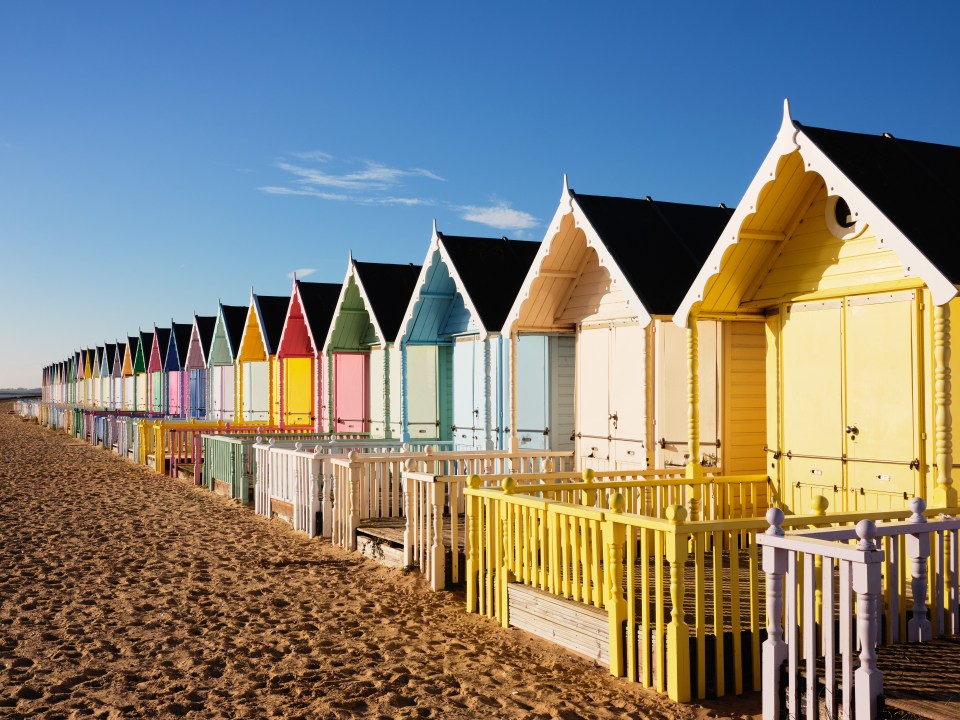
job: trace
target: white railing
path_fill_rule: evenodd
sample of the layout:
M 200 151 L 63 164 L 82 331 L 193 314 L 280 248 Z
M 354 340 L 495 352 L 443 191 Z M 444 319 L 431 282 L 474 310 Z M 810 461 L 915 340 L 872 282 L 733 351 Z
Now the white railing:
M 290 505 L 289 518 L 295 529 L 306 532 L 311 538 L 321 533 L 327 537 L 331 536 L 333 495 L 331 474 L 325 466 L 325 462 L 329 457 L 346 454 L 353 451 L 364 454 L 374 452 L 380 453 L 401 451 L 403 446 L 401 442 L 379 441 L 337 440 L 322 442 L 285 441 L 272 439 L 268 442 L 258 442 L 253 448 L 255 463 L 254 508 L 256 513 L 271 518 L 279 506 Z M 319 527 L 317 521 L 318 512 L 321 518 Z
M 15 402 L 15 411 L 21 418 L 28 419 L 35 419 L 39 420 L 40 416 L 40 407 L 41 403 L 40 399 L 17 399 Z
M 779 720 L 785 702 L 787 717 L 871 720 L 877 717 L 878 702 L 883 690 L 883 674 L 876 664 L 884 599 L 888 621 L 887 644 L 929 641 L 936 634 L 960 633 L 960 610 L 958 606 L 958 535 L 960 520 L 945 516 L 929 521 L 922 515 L 927 506 L 921 498 L 910 501 L 912 516 L 905 522 L 879 523 L 862 519 L 855 528 L 821 528 L 783 533 L 783 511 L 773 508 L 766 515 L 771 527 L 758 540 L 763 547 L 763 570 L 766 576 L 767 639 L 762 649 L 763 720 Z M 930 555 L 933 576 L 928 584 L 927 569 Z M 786 688 L 780 683 L 786 663 Z M 835 659 L 839 653 L 840 666 L 838 675 Z M 928 602 L 928 589 L 932 589 L 932 601 Z
M 440 499 L 446 492 L 445 488 L 429 490 L 433 495 L 427 500 L 426 491 L 409 493 L 404 501 L 405 488 L 402 479 L 403 472 L 424 473 L 441 476 L 496 475 L 506 473 L 534 473 L 572 469 L 573 453 L 542 450 L 511 451 L 460 451 L 434 452 L 429 448 L 425 451 L 396 454 L 386 457 L 333 458 L 330 463 L 333 473 L 333 524 L 331 538 L 334 543 L 348 549 L 356 549 L 356 532 L 362 520 L 377 518 L 397 518 L 405 515 L 422 516 L 421 508 L 432 508 L 436 498 L 442 510 L 444 502 Z M 458 484 L 449 506 L 463 513 L 462 484 Z M 405 541 L 414 537 L 421 534 L 421 530 L 405 530 Z M 442 520 L 430 524 L 431 532 L 442 532 Z

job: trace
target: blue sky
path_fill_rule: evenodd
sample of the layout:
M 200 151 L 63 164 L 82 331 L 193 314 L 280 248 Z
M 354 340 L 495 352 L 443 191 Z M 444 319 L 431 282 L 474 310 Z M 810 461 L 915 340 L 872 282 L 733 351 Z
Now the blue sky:
M 957 9 L 946 3 L 547 3 L 73 2 L 6 0 L 0 6 L 0 387 L 37 384 L 40 368 L 78 348 L 107 342 L 146 327 L 215 312 L 217 300 L 245 305 L 250 292 L 289 295 L 292 270 L 313 270 L 305 280 L 341 282 L 349 248 L 359 260 L 422 263 L 434 217 L 446 233 L 540 239 L 555 209 L 565 171 L 579 192 L 736 205 L 776 134 L 786 96 L 797 119 L 808 124 L 959 145 Z

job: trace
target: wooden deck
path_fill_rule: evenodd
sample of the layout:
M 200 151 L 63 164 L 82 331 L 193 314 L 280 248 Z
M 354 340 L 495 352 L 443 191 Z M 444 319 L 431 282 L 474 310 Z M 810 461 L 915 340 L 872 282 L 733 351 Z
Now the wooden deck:
M 878 652 L 878 667 L 883 673 L 884 694 L 886 707 L 890 710 L 889 717 L 894 718 L 915 716 L 935 720 L 955 720 L 960 717 L 960 636 L 940 639 L 927 643 L 916 643 L 879 647 Z
M 404 535 L 406 524 L 406 518 L 382 518 L 361 520 L 358 533 L 372 537 L 376 537 L 383 541 L 402 547 L 404 543 Z M 461 553 L 464 551 L 465 545 L 464 541 L 466 531 L 465 518 L 462 514 L 459 518 L 458 531 L 458 547 Z M 445 546 L 449 549 L 452 543 L 449 518 L 444 519 L 443 533 Z

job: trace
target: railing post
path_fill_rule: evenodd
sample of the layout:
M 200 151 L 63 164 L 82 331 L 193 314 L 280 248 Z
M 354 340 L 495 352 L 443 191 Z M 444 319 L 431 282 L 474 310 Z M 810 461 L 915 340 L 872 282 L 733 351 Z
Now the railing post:
M 907 625 L 908 642 L 925 642 L 932 639 L 932 628 L 926 607 L 927 584 L 927 563 L 930 553 L 930 535 L 919 528 L 920 532 L 905 535 L 906 556 L 911 560 L 911 583 L 913 598 L 912 616 Z M 927 504 L 920 498 L 914 498 L 909 502 L 913 514 L 907 522 L 914 524 L 921 525 L 927 522 L 923 514 Z
M 626 530 L 625 525 L 612 517 L 623 513 L 625 506 L 625 498 L 619 491 L 610 498 L 610 518 L 605 516 L 602 526 L 605 568 L 605 592 L 604 603 L 608 616 L 609 658 L 611 676 L 622 677 L 626 672 L 626 652 L 624 626 L 626 622 L 626 611 L 627 607 L 623 589 L 623 563 Z
M 685 621 L 684 606 L 684 570 L 688 549 L 688 534 L 680 527 L 687 518 L 687 511 L 682 505 L 673 505 L 666 509 L 666 518 L 671 525 L 666 538 L 666 553 L 670 568 L 671 619 L 667 627 L 667 649 L 668 653 L 667 686 L 669 697 L 678 702 L 688 702 L 691 696 L 690 683 L 691 674 L 689 644 L 689 628 Z
M 592 507 L 596 506 L 597 500 L 597 490 L 588 488 L 580 490 L 581 498 L 581 505 L 588 507 Z M 595 476 L 594 470 L 588 468 L 582 471 L 582 479 L 584 483 L 589 486 L 593 483 Z
M 510 560 L 513 550 L 509 545 L 510 534 L 509 529 L 510 518 L 508 505 L 505 501 L 502 505 L 502 511 L 498 517 L 500 538 L 499 549 L 496 567 L 496 579 L 497 593 L 496 598 L 497 612 L 503 628 L 509 628 L 509 584 L 515 579 L 510 569 Z M 507 477 L 501 483 L 504 495 L 508 497 L 514 493 L 516 486 L 516 481 L 511 477 Z
M 883 565 L 878 562 L 856 562 L 853 567 L 852 586 L 857 595 L 857 637 L 860 647 L 860 666 L 855 672 L 854 677 L 856 712 L 858 717 L 876 718 L 877 700 L 882 693 L 883 677 L 877 666 L 876 648 L 879 622 L 879 606 L 882 589 L 881 570 Z M 876 527 L 871 520 L 861 520 L 855 528 L 859 541 L 856 548 L 865 552 L 876 552 Z
M 951 353 L 950 312 L 949 304 L 933 306 L 934 399 L 934 451 L 936 466 L 936 487 L 934 491 L 934 499 L 941 507 L 954 508 L 958 506 L 958 490 L 953 486 L 952 475 L 952 437 L 950 357 Z
M 165 474 L 165 449 L 163 423 L 160 421 L 155 421 L 153 426 L 154 428 L 154 471 L 160 474 Z
M 349 516 L 347 532 L 347 537 L 343 539 L 345 549 L 356 550 L 357 546 L 357 532 L 360 520 L 361 465 L 359 461 L 361 455 L 354 449 L 348 456 L 349 463 L 348 467 L 349 471 L 348 477 L 349 487 Z
M 787 551 L 775 547 L 763 546 L 763 570 L 766 576 L 766 590 L 767 638 L 763 644 L 762 661 L 762 685 L 763 689 L 762 702 L 763 707 L 762 714 L 763 720 L 780 720 L 780 670 L 787 657 L 787 647 L 783 639 L 784 634 L 781 622 L 783 611 L 783 583 L 787 568 Z M 770 508 L 766 514 L 766 519 L 770 526 L 766 531 L 766 535 L 783 536 L 784 532 L 781 527 L 784 519 L 784 512 L 778 508 Z
M 466 494 L 466 515 L 467 527 L 466 550 L 466 612 L 477 612 L 479 595 L 482 586 L 480 575 L 480 530 L 482 522 L 482 499 L 472 494 Z M 467 481 L 467 485 L 470 490 L 480 489 L 481 481 L 478 475 L 471 475 Z
M 697 318 L 692 314 L 688 317 L 687 328 L 688 412 L 688 444 L 689 458 L 685 473 L 687 479 L 698 481 L 703 478 L 703 470 L 700 460 L 700 419 L 699 396 L 699 344 Z M 700 520 L 700 510 L 702 487 L 697 481 L 691 485 L 688 503 L 690 521 Z
M 411 458 L 405 462 L 405 471 L 403 475 L 404 487 L 404 515 L 405 519 L 404 540 L 404 565 L 409 568 L 413 565 L 415 552 L 415 529 L 418 518 L 414 518 L 415 493 L 417 492 L 416 481 L 409 474 L 414 472 L 415 464 Z
M 822 578 L 823 557 L 820 555 L 814 555 L 815 576 L 814 580 L 815 590 L 815 603 L 814 607 L 816 620 L 822 624 L 823 576 Z M 829 503 L 826 497 L 820 495 L 812 497 L 811 506 L 811 514 L 818 517 L 825 517 Z
M 427 509 L 431 517 L 432 535 L 432 544 L 430 552 L 429 570 L 431 586 L 436 592 L 445 588 L 445 547 L 443 541 L 443 516 L 445 484 L 435 480 L 431 485 L 431 507 Z M 457 522 L 455 515 L 451 521 Z

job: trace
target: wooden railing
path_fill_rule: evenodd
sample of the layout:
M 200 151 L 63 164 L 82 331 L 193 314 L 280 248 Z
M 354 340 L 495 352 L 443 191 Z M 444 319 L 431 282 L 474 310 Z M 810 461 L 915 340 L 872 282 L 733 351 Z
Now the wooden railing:
M 451 553 L 451 583 L 460 583 L 459 545 L 460 541 L 459 518 L 465 512 L 464 491 L 469 475 L 441 475 L 430 473 L 407 471 L 402 474 L 406 496 L 404 547 L 405 563 L 409 566 L 417 566 L 435 591 L 446 587 L 446 554 Z M 498 486 L 508 475 L 513 478 L 517 492 L 525 492 L 563 502 L 578 502 L 582 499 L 591 506 L 607 507 L 607 497 L 614 491 L 624 492 L 628 498 L 628 506 L 633 512 L 648 511 L 685 500 L 682 467 L 663 470 L 576 471 L 514 472 L 509 466 L 505 474 L 479 475 L 482 487 Z M 626 490 L 626 482 L 649 481 Z M 572 488 L 575 483 L 589 484 L 592 489 Z M 547 463 L 549 471 L 558 460 Z M 447 537 L 444 527 L 449 527 L 449 544 Z M 568 463 L 569 459 L 564 457 L 559 462 Z M 712 500 L 707 507 L 716 507 Z M 750 497 L 749 488 L 745 496 Z
M 886 644 L 929 641 L 936 636 L 960 633 L 958 535 L 960 520 L 953 518 L 926 520 L 924 500 L 915 497 L 910 503 L 912 515 L 904 522 L 879 523 L 864 519 L 854 527 L 783 532 L 784 514 L 776 508 L 766 513 L 770 528 L 757 539 L 763 550 L 763 568 L 766 578 L 767 638 L 763 645 L 763 720 L 779 720 L 785 708 L 789 717 L 818 717 L 872 720 L 878 716 L 878 701 L 883 689 L 883 674 L 877 663 L 876 649 L 885 633 Z M 908 609 L 908 586 L 913 604 Z M 806 676 L 801 689 L 801 671 Z M 836 660 L 839 653 L 839 675 Z
M 480 478 L 472 478 L 467 489 L 467 610 L 497 617 L 505 626 L 509 624 L 509 584 L 521 582 L 553 595 L 605 609 L 609 619 L 609 658 L 611 673 L 653 687 L 678 701 L 760 688 L 761 577 L 756 538 L 768 528 L 763 517 L 687 521 L 687 509 L 680 504 L 667 506 L 660 517 L 627 513 L 627 496 L 619 491 L 611 496 L 607 511 L 582 498 L 576 503 L 557 502 L 537 488 L 522 488 L 506 480 L 502 489 L 482 488 Z M 818 498 L 814 515 L 786 517 L 784 527 L 849 526 L 864 518 L 865 514 L 825 514 L 826 500 Z M 709 496 L 707 485 L 756 483 L 758 495 L 767 478 L 738 477 L 699 479 L 703 497 Z M 870 513 L 865 516 L 876 521 L 906 518 L 909 510 Z M 726 514 L 736 514 L 742 509 L 732 506 Z
M 313 536 L 320 532 L 328 538 L 333 533 L 334 474 L 325 462 L 332 457 L 345 455 L 353 450 L 364 456 L 369 453 L 396 453 L 411 447 L 398 441 L 338 439 L 326 442 L 301 444 L 299 448 L 283 442 L 259 443 L 254 446 L 255 478 L 254 500 L 256 513 L 269 517 L 276 513 L 290 520 L 296 528 Z M 416 449 L 433 444 L 424 443 L 411 446 Z M 319 526 L 317 520 L 318 513 L 320 517 Z
M 253 487 L 256 470 L 256 457 L 251 448 L 258 442 L 300 443 L 305 445 L 333 440 L 354 441 L 364 440 L 367 435 L 359 433 L 318 433 L 306 428 L 299 432 L 265 432 L 253 434 L 249 432 L 214 435 L 208 434 L 198 435 L 195 440 L 194 457 L 202 458 L 203 462 L 194 464 L 194 483 L 215 491 L 218 483 L 229 490 L 228 496 L 246 502 L 250 500 L 249 492 Z
M 427 451 L 392 454 L 388 457 L 364 456 L 352 460 L 348 458 L 335 458 L 330 461 L 333 484 L 333 518 L 332 541 L 348 549 L 356 549 L 356 531 L 361 521 L 367 519 L 401 517 L 404 511 L 402 476 L 403 470 L 449 476 L 473 474 L 480 470 L 494 475 L 515 471 L 523 473 L 541 473 L 556 470 L 572 470 L 574 456 L 569 452 L 539 450 L 511 451 L 461 451 L 435 452 L 429 449 Z
M 33 419 L 40 420 L 41 412 L 41 401 L 38 399 L 16 399 L 14 405 L 14 410 L 22 419 Z

